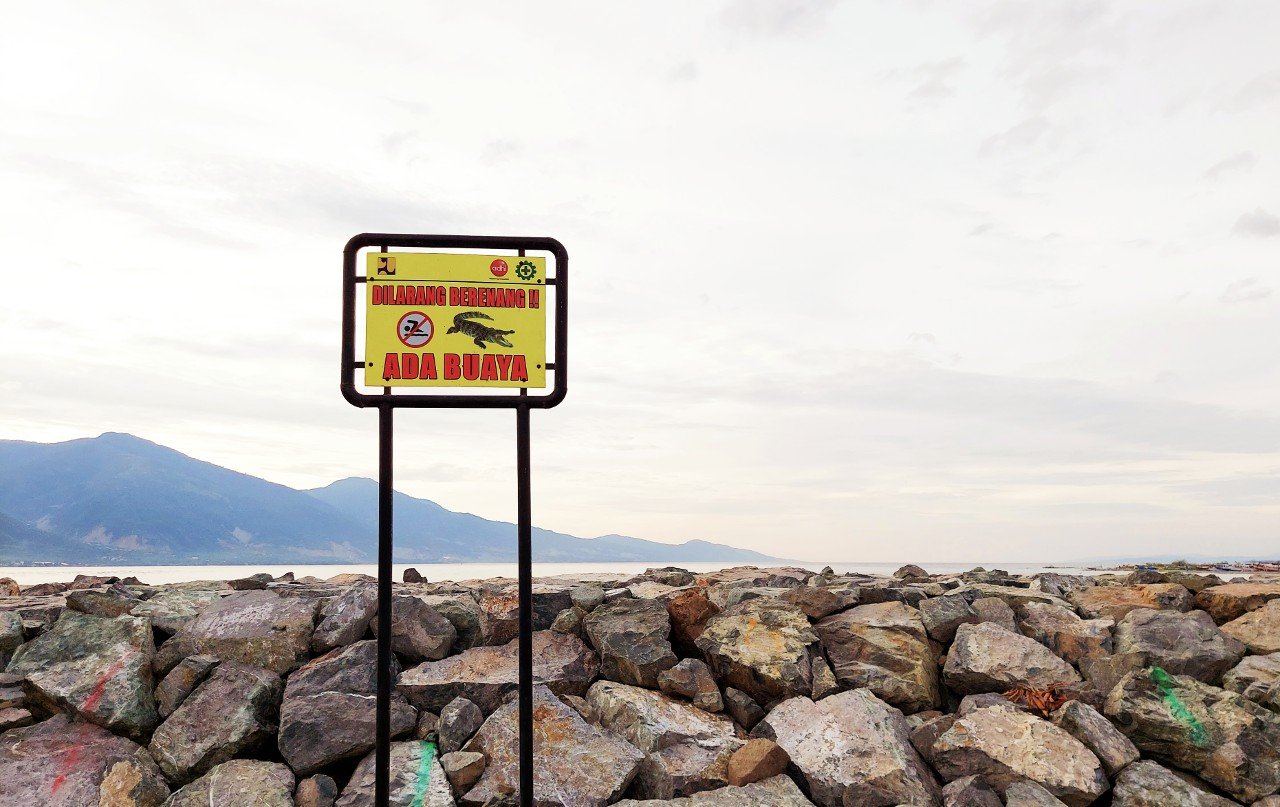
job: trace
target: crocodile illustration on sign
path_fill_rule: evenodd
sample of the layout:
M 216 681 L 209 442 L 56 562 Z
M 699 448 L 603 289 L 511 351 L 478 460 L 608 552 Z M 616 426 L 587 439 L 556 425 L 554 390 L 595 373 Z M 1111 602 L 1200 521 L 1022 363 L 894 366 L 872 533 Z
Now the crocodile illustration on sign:
M 491 343 L 509 348 L 514 346 L 505 337 L 516 332 L 512 330 L 500 330 L 475 321 L 477 319 L 483 319 L 493 321 L 491 317 L 479 311 L 467 311 L 455 315 L 452 328 L 447 329 L 446 334 L 460 333 L 472 338 L 476 345 L 482 349 L 486 348 L 485 342 Z

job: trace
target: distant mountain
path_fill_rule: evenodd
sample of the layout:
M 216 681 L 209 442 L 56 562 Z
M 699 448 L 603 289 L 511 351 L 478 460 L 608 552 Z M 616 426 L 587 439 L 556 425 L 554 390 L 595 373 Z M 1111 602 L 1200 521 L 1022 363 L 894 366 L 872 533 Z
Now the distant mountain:
M 124 562 L 136 564 L 209 563 L 307 563 L 372 562 L 376 557 L 377 484 L 369 479 L 344 479 L 317 490 L 301 491 L 214 465 L 129 434 L 107 433 L 102 436 L 52 444 L 0 440 L 0 563 L 51 561 L 78 564 Z M 514 561 L 515 525 L 447 510 L 437 503 L 395 493 L 396 561 L 403 562 Z M 619 536 L 586 539 L 534 528 L 534 559 L 540 561 L 662 562 L 667 561 L 751 562 L 775 560 L 762 554 L 701 541 L 670 545 Z

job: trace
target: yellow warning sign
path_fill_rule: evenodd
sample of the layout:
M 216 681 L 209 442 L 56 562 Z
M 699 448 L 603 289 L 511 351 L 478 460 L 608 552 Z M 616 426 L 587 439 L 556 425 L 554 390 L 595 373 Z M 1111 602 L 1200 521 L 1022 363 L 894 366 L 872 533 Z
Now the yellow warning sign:
M 372 386 L 512 387 L 541 388 L 546 386 L 545 258 L 447 253 L 370 253 L 367 262 L 365 385 Z

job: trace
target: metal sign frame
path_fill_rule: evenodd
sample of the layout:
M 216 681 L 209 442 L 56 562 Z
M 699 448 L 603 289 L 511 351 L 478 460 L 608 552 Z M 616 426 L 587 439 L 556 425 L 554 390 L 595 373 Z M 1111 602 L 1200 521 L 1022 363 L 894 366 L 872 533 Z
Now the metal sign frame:
M 379 410 L 379 457 L 378 650 L 375 763 L 375 807 L 389 806 L 392 600 L 393 500 L 393 413 L 395 408 L 511 408 L 516 410 L 517 448 L 519 643 L 519 707 L 520 805 L 533 806 L 533 717 L 530 428 L 530 410 L 551 408 L 562 402 L 567 392 L 568 255 L 563 245 L 552 237 L 474 236 L 367 233 L 350 238 L 344 249 L 342 287 L 341 394 L 351 405 Z M 366 366 L 355 358 L 356 288 L 368 280 L 357 264 L 357 254 L 364 248 L 392 249 L 513 250 L 521 257 L 529 251 L 550 252 L 555 258 L 555 275 L 546 277 L 546 285 L 554 288 L 554 361 L 546 361 L 546 369 L 554 373 L 553 389 L 546 395 L 533 395 L 524 387 L 516 394 L 453 394 L 414 390 L 411 394 L 393 395 L 390 387 L 384 387 L 381 395 L 362 393 L 356 389 L 356 373 Z

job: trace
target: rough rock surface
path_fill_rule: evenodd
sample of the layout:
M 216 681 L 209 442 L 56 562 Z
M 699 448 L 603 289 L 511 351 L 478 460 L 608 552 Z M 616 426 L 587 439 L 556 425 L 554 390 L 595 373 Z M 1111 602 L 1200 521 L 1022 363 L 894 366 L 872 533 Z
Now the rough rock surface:
M 129 614 L 132 608 L 141 602 L 140 598 L 127 588 L 117 583 L 102 589 L 83 589 L 70 592 L 67 596 L 66 603 L 69 609 L 94 616 L 110 618 Z
M 1046 687 L 1055 683 L 1075 683 L 1081 680 L 1075 669 L 1039 642 L 990 623 L 960 625 L 948 654 L 943 673 L 947 687 L 956 692 L 966 694 L 1003 691 L 1013 686 Z
M 307 778 L 298 784 L 294 794 L 295 807 L 334 807 L 339 791 L 335 782 L 331 777 L 322 774 Z
M 1224 633 L 1242 642 L 1250 653 L 1262 655 L 1280 652 L 1280 601 L 1272 600 L 1262 607 L 1224 624 L 1221 628 Z
M 1130 611 L 1136 608 L 1167 609 L 1187 611 L 1193 607 L 1193 599 L 1189 591 L 1181 585 L 1165 583 L 1128 586 L 1097 586 L 1072 592 L 1070 600 L 1086 618 L 1109 618 L 1118 623 Z
M 856 607 L 821 620 L 814 627 L 825 649 L 837 682 L 844 688 L 866 687 L 883 700 L 908 713 L 936 708 L 941 702 L 937 664 L 918 610 L 899 602 L 887 602 Z
M 716 713 L 723 711 L 724 705 L 722 696 L 709 667 L 699 659 L 688 658 L 681 661 L 673 667 L 660 673 L 658 677 L 658 686 L 661 691 L 686 698 L 695 706 L 709 712 Z
M 252 590 L 231 595 L 207 606 L 181 630 L 161 646 L 156 658 L 156 668 L 165 673 L 186 656 L 198 654 L 212 655 L 222 660 L 267 668 L 281 675 L 303 664 L 308 659 L 314 620 L 318 605 L 315 600 L 296 597 L 283 597 L 270 590 Z
M 754 728 L 765 715 L 764 710 L 749 695 L 731 687 L 727 687 L 724 691 L 723 699 L 725 703 L 726 711 L 740 726 L 749 731 Z
M 146 739 L 159 720 L 153 693 L 152 664 L 155 652 L 150 624 L 147 620 L 129 616 L 106 619 L 67 610 L 48 631 L 18 648 L 8 666 L 8 672 L 24 675 L 29 696 L 49 711 L 71 710 L 87 720 L 135 739 Z
M 814 802 L 823 807 L 841 807 L 854 804 L 875 807 L 899 804 L 938 804 L 941 790 L 927 766 L 910 743 L 906 722 L 902 714 L 865 689 L 856 689 L 815 702 L 806 697 L 792 698 L 778 705 L 755 729 L 754 734 L 773 739 L 787 752 Z
M 1245 645 L 1220 631 L 1207 612 L 1196 610 L 1184 613 L 1176 611 L 1162 611 L 1140 608 L 1131 611 L 1116 625 L 1115 648 L 1117 653 L 1143 653 L 1150 664 L 1162 667 L 1172 675 L 1188 675 L 1208 683 L 1218 683 L 1225 672 L 1236 665 L 1244 655 Z
M 1280 790 L 1280 717 L 1239 695 L 1204 683 L 1188 676 L 1171 676 L 1157 666 L 1128 674 L 1107 696 L 1105 714 L 1122 729 L 1143 753 L 1196 775 L 1242 801 L 1252 802 Z
M 616 807 L 812 807 L 812 803 L 806 798 L 793 781 L 783 775 L 742 787 L 729 787 L 718 790 L 696 794 L 689 797 L 670 800 L 625 800 L 618 802 Z
M 1280 711 L 1280 652 L 1267 655 L 1246 657 L 1234 668 L 1226 673 L 1223 678 L 1223 688 L 1239 693 L 1255 702 Z
M 437 726 L 438 747 L 441 754 L 447 754 L 460 750 L 483 725 L 484 716 L 479 707 L 465 698 L 456 698 L 441 710 Z
M 1213 794 L 1206 787 L 1198 786 L 1152 761 L 1142 760 L 1129 766 L 1119 774 L 1114 785 L 1112 807 L 1236 807 L 1236 802 Z
M 180 789 L 165 803 L 165 807 L 285 807 L 294 807 L 295 775 L 286 765 L 258 760 L 234 759 L 217 765 L 203 776 Z
M 976 623 L 981 621 L 978 615 L 973 609 L 968 599 L 959 595 L 952 594 L 923 600 L 919 606 L 922 622 L 929 636 L 936 641 L 946 643 L 951 642 L 959 625 Z
M 210 675 L 154 733 L 148 749 L 170 781 L 183 783 L 201 775 L 217 765 L 263 745 L 273 736 L 283 687 L 279 676 L 264 668 L 223 661 Z
M 545 686 L 537 685 L 534 694 L 534 752 L 540 762 L 534 769 L 534 800 L 537 805 L 563 804 L 567 807 L 601 807 L 618 799 L 636 774 L 645 755 L 628 742 L 586 723 L 577 712 L 564 704 Z M 476 807 L 507 799 L 518 790 L 518 729 L 516 717 L 517 705 L 513 700 L 492 714 L 465 750 L 484 754 L 489 763 L 476 785 L 460 799 L 460 805 Z
M 680 592 L 667 601 L 666 605 L 671 621 L 673 641 L 682 647 L 693 648 L 697 639 L 703 632 L 708 621 L 720 611 L 708 598 L 704 589 L 692 588 Z
M 658 601 L 631 598 L 620 600 L 597 607 L 583 621 L 583 630 L 601 657 L 601 674 L 610 680 L 656 689 L 658 674 L 676 665 L 677 660 L 669 640 L 671 628 L 669 615 L 664 604 Z
M 93 724 L 58 715 L 36 725 L 9 730 L 0 735 L 0 803 L 7 807 L 83 807 L 88 804 L 109 807 L 157 807 L 169 795 L 169 788 L 149 754 L 139 745 Z
M 973 600 L 972 607 L 980 623 L 993 623 L 1013 633 L 1018 633 L 1015 615 L 1010 605 L 998 597 L 984 597 Z
M 453 652 L 458 652 L 485 643 L 487 623 L 484 611 L 480 608 L 475 598 L 468 593 L 454 593 L 452 594 L 426 594 L 418 595 L 420 599 L 446 618 L 455 627 L 456 637 L 453 646 Z
M 1080 701 L 1072 700 L 1063 705 L 1051 715 L 1052 722 L 1076 738 L 1098 757 L 1109 776 L 1114 776 L 1125 767 L 1140 758 L 1139 752 L 1132 742 L 1105 717 L 1091 706 Z
M 1011 783 L 1005 790 L 1005 807 L 1065 807 L 1064 803 L 1038 784 L 1028 781 Z
M 770 703 L 793 696 L 812 694 L 812 661 L 818 640 L 803 612 L 793 606 L 766 599 L 758 599 L 744 602 L 712 618 L 696 642 L 721 684 L 741 690 L 759 702 Z
M 357 584 L 321 606 L 311 641 L 311 651 L 320 654 L 336 648 L 345 646 L 363 638 L 377 612 L 377 584 Z
M 221 598 L 217 590 L 199 589 L 165 588 L 150 598 L 135 605 L 130 612 L 133 616 L 150 618 L 155 628 L 170 636 L 177 633 L 191 621 L 202 609 Z
M 772 778 L 785 772 L 790 760 L 785 750 L 774 741 L 764 738 L 756 738 L 749 741 L 730 756 L 727 772 L 727 780 L 730 785 L 741 786 Z
M 486 766 L 486 761 L 484 755 L 476 752 L 457 751 L 440 755 L 440 765 L 448 778 L 455 797 L 461 795 L 471 788 L 483 773 Z
M 396 595 L 392 603 L 392 648 L 395 653 L 412 662 L 441 660 L 447 656 L 457 636 L 456 630 L 451 622 L 418 596 Z M 370 622 L 374 635 L 378 636 L 378 622 L 376 618 Z
M 630 790 L 633 796 L 646 798 L 672 798 L 726 786 L 729 759 L 743 744 L 732 721 L 646 689 L 608 681 L 598 681 L 590 688 L 586 699 L 600 726 L 623 738 L 647 755 Z
M 1018 609 L 1018 626 L 1021 633 L 1043 644 L 1069 663 L 1077 664 L 1082 660 L 1106 657 L 1113 652 L 1113 622 L 1107 618 L 1086 620 L 1080 618 L 1074 611 L 1064 607 L 1039 603 L 1029 603 Z
M 388 803 L 390 807 L 454 807 L 455 804 L 448 779 L 439 762 L 434 744 L 423 741 L 392 742 L 390 750 L 390 783 Z M 337 802 L 336 807 L 375 807 L 375 756 L 372 751 L 360 762 Z
M 476 647 L 437 662 L 426 662 L 401 674 L 397 687 L 416 708 L 437 714 L 455 697 L 464 697 L 476 703 L 486 715 L 494 711 L 507 693 L 515 689 L 518 681 L 518 639 L 500 647 Z M 535 681 L 545 684 L 555 693 L 582 696 L 596 676 L 599 664 L 594 653 L 577 637 L 550 631 L 538 631 L 533 634 L 533 664 Z
M 992 788 L 976 775 L 971 775 L 953 781 L 945 785 L 942 791 L 943 807 L 1004 807 L 1000 798 Z
M 478 599 L 478 605 L 483 615 L 484 635 L 482 640 L 485 645 L 497 645 L 504 644 L 518 637 L 519 601 L 516 585 L 513 581 L 484 585 Z M 533 626 L 535 631 L 548 630 L 559 613 L 572 606 L 571 585 L 545 581 L 535 581 L 532 586 L 533 604 Z
M 1261 583 L 1249 582 L 1234 582 L 1202 589 L 1195 597 L 1196 605 L 1210 614 L 1217 623 L 1228 622 L 1264 606 L 1269 601 L 1280 598 L 1280 582 Z
M 216 657 L 196 655 L 188 657 L 173 668 L 155 688 L 155 698 L 159 716 L 166 719 L 196 687 L 203 681 L 219 662 Z
M 1085 807 L 1106 792 L 1109 786 L 1106 774 L 1098 758 L 1078 740 L 1051 723 L 1021 711 L 999 708 L 982 708 L 958 719 L 933 743 L 931 757 L 934 766 L 944 778 L 950 780 L 973 774 L 980 774 L 986 782 L 1002 794 L 1011 783 L 1026 779 L 1039 784 L 1070 807 Z

